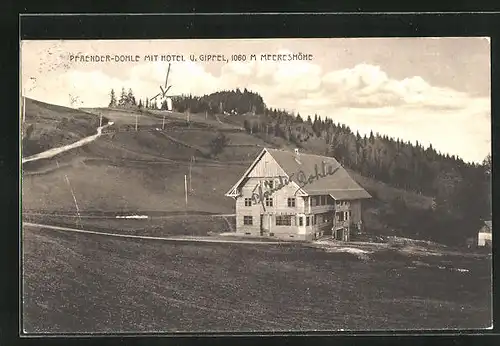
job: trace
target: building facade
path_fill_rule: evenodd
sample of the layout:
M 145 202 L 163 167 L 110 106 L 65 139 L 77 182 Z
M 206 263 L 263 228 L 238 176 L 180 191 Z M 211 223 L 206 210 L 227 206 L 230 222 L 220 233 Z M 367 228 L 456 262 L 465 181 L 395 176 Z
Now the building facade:
M 362 229 L 362 200 L 372 197 L 352 179 L 347 172 L 334 158 L 265 148 L 240 179 L 225 196 L 235 198 L 236 210 L 236 232 L 246 235 L 257 236 L 268 236 L 291 240 L 312 240 L 327 235 L 331 236 L 338 240 L 349 241 L 352 229 Z

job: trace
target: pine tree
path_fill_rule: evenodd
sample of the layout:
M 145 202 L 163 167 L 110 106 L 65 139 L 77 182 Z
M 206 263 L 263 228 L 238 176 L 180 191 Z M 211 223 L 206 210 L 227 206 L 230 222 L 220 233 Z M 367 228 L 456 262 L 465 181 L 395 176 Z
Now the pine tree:
M 110 102 L 108 106 L 109 108 L 113 108 L 116 107 L 117 103 L 116 97 L 114 89 L 111 89 L 110 96 Z
M 300 114 L 301 113 L 297 113 L 296 120 L 297 123 L 303 123 L 303 120 Z
M 148 109 L 150 108 L 150 103 L 148 98 L 146 98 L 145 104 L 145 108 Z
M 125 88 L 122 87 L 120 98 L 118 104 L 121 107 L 123 107 L 127 105 L 127 95 L 125 91 Z
M 131 88 L 130 87 L 128 93 L 126 97 L 127 102 L 127 106 L 133 106 L 137 105 L 135 97 Z

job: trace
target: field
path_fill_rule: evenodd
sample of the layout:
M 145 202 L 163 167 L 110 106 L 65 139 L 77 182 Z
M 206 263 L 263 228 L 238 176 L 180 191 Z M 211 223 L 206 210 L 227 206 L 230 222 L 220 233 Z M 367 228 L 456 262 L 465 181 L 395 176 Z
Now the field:
M 491 318 L 491 286 L 490 263 L 488 259 L 445 256 L 431 256 L 421 257 L 391 250 L 376 253 L 363 260 L 352 254 L 294 245 L 275 245 L 168 243 L 159 241 L 119 240 L 97 235 L 68 234 L 54 231 L 26 228 L 24 232 L 24 331 L 29 332 L 55 332 L 86 333 L 91 332 L 262 331 L 313 330 L 379 330 L 479 328 L 489 327 Z
M 226 331 L 344 330 L 475 328 L 488 327 L 491 320 L 491 255 L 471 256 L 434 245 L 420 245 L 390 242 L 384 245 L 348 244 L 340 248 L 319 242 L 315 244 L 212 244 L 111 238 L 104 235 L 68 233 L 26 226 L 22 231 L 23 250 L 24 290 L 23 325 L 26 332 L 83 332 Z M 50 158 L 23 164 L 22 191 L 23 221 L 79 228 L 93 231 L 145 236 L 204 236 L 233 230 L 234 218 L 217 215 L 234 213 L 234 201 L 223 195 L 240 177 L 264 146 L 281 146 L 243 132 L 237 119 L 213 118 L 193 114 L 188 125 L 184 114 L 171 114 L 166 118 L 165 131 L 160 131 L 164 114 L 152 112 L 138 115 L 139 125 L 135 132 L 136 113 L 130 110 L 86 109 L 96 115 L 34 102 L 27 103 L 28 110 L 36 106 L 38 129 L 28 136 L 31 148 L 46 148 L 68 143 L 94 133 L 99 113 L 114 123 L 107 132 L 89 144 Z M 353 178 L 375 196 L 366 209 L 371 223 L 383 223 L 377 213 L 400 196 L 412 207 L 429 208 L 432 198 L 394 188 L 352 172 Z M 217 158 L 210 155 L 209 142 L 222 131 L 231 141 Z M 145 220 L 117 219 L 115 215 L 148 214 Z M 185 202 L 184 180 L 187 176 L 189 189 L 187 206 Z M 60 132 L 68 134 L 62 142 Z

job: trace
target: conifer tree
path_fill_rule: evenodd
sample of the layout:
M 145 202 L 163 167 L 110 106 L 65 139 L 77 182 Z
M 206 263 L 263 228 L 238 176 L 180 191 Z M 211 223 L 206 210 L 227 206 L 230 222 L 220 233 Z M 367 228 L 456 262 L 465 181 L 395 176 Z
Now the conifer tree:
M 118 102 L 118 106 L 123 107 L 127 105 L 127 95 L 123 86 L 122 88 L 120 98 Z
M 109 108 L 113 108 L 116 107 L 117 103 L 116 97 L 114 89 L 111 89 L 110 96 L 110 102 L 108 106 Z

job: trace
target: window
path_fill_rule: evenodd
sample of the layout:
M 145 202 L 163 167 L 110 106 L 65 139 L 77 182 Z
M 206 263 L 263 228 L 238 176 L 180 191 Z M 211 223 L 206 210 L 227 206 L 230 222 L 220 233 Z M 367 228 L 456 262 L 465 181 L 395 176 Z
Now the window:
M 251 216 L 244 216 L 243 221 L 244 225 L 253 225 L 253 217 Z
M 317 222 L 316 215 L 314 215 L 310 218 L 312 218 L 312 225 L 316 225 L 316 220 Z
M 306 218 L 306 226 L 309 226 L 310 224 L 310 218 L 308 215 Z
M 343 212 L 339 212 L 338 214 L 337 212 L 337 220 L 340 221 L 344 221 L 344 214 Z
M 296 202 L 295 198 L 288 198 L 287 203 L 289 208 L 290 207 L 294 207 L 296 206 Z
M 252 199 L 250 198 L 246 198 L 244 199 L 245 203 L 245 206 L 251 206 L 252 204 Z
M 269 189 L 273 189 L 274 187 L 274 180 L 267 180 L 265 183 L 265 184 Z
M 303 218 L 301 215 L 299 218 L 299 226 L 303 226 Z
M 273 205 L 273 199 L 270 197 L 266 197 L 265 205 L 269 207 L 272 207 Z
M 292 219 L 291 215 L 277 215 L 276 218 L 276 226 L 291 226 L 291 219 Z

